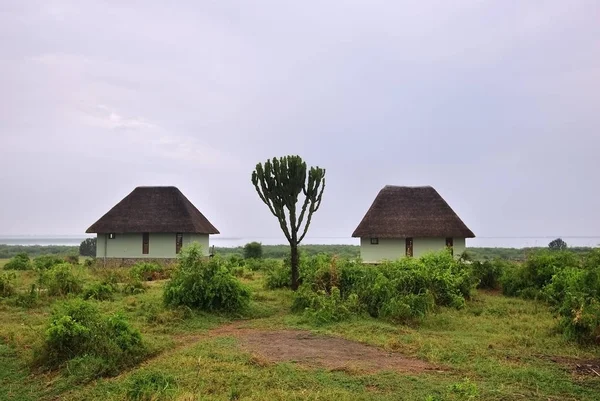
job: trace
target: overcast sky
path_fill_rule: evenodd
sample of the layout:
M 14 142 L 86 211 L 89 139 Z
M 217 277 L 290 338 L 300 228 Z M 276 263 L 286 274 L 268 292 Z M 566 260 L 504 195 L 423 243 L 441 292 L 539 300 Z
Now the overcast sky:
M 302 1 L 58 1 L 2 0 L 0 6 L 0 234 L 80 234 L 138 185 L 176 185 L 226 237 L 282 237 L 277 222 L 256 194 L 249 177 L 256 163 L 277 155 L 299 154 L 310 164 L 327 168 L 327 182 L 322 207 L 314 216 L 308 237 L 349 237 L 383 185 L 433 185 L 477 236 L 600 236 L 600 1 L 380 1 L 376 0 Z M 490 240 L 471 244 L 490 245 Z

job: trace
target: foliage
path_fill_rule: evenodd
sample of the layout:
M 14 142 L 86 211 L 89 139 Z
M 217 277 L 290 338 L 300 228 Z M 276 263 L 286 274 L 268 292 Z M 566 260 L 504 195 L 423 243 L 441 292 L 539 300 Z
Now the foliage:
M 50 268 L 56 265 L 61 264 L 65 262 L 65 258 L 55 255 L 42 255 L 33 259 L 34 267 L 38 270 L 45 270 Z
M 274 265 L 267 269 L 265 273 L 265 287 L 268 289 L 287 288 L 291 288 L 291 277 L 289 272 L 289 268 L 281 264 L 277 264 L 279 265 Z
M 130 366 L 140 361 L 144 356 L 146 352 L 140 332 L 130 326 L 123 316 L 116 314 L 106 316 L 101 314 L 93 304 L 79 299 L 73 299 L 56 305 L 46 330 L 43 344 L 37 353 L 35 363 L 50 368 L 58 368 L 64 363 L 75 358 L 89 356 L 100 359 L 102 363 L 95 361 L 94 366 L 100 369 L 94 369 L 94 374 L 98 376 L 113 375 L 118 373 L 123 367 Z
M 63 261 L 61 264 L 57 264 L 47 270 L 41 272 L 40 282 L 47 290 L 48 295 L 53 296 L 64 296 L 68 294 L 76 294 L 82 292 L 83 283 L 82 279 L 75 274 L 73 270 L 74 270 L 72 265 Z
M 522 296 L 528 298 L 537 298 L 542 295 L 541 291 L 543 287 L 549 284 L 554 274 L 567 267 L 575 267 L 579 265 L 579 260 L 572 252 L 566 251 L 556 251 L 542 250 L 530 254 L 524 262 L 520 264 L 513 264 L 507 267 L 501 279 L 502 288 L 505 295 L 516 296 Z
M 14 281 L 16 278 L 16 274 L 11 272 L 7 272 L 5 273 L 0 273 L 0 298 L 9 297 L 15 293 Z
M 0 259 L 6 259 L 11 258 L 20 253 L 25 253 L 32 257 L 49 254 L 58 255 L 75 254 L 78 250 L 77 246 L 49 245 L 45 246 L 39 245 L 16 245 L 0 244 Z
M 95 237 L 91 238 L 87 238 L 81 242 L 80 246 L 79 247 L 79 255 L 84 256 L 91 257 L 95 257 L 96 255 L 97 243 L 97 239 L 98 238 Z
M 26 253 L 19 253 L 10 259 L 4 266 L 4 270 L 27 270 L 31 268 L 31 261 L 29 257 Z
M 162 266 L 156 263 L 146 262 L 139 262 L 131 267 L 130 272 L 131 277 L 143 281 L 152 281 L 156 280 L 165 279 L 169 277 L 170 271 Z
M 167 398 L 169 394 L 173 392 L 176 388 L 176 383 L 173 376 L 157 370 L 148 371 L 144 370 L 143 371 L 139 371 L 130 377 L 128 384 L 127 399 L 138 401 L 153 401 Z
M 562 251 L 566 250 L 568 246 L 566 242 L 560 238 L 558 238 L 548 243 L 548 248 L 551 250 L 558 250 Z
M 178 267 L 173 274 L 170 281 L 165 285 L 164 294 L 164 303 L 169 306 L 184 306 L 209 311 L 219 311 L 238 312 L 248 307 L 250 296 L 250 290 L 244 286 L 229 272 L 221 258 L 215 257 L 206 260 L 202 253 L 200 246 L 193 244 L 191 246 L 184 248 L 180 254 Z
M 333 321 L 348 316 L 342 312 L 348 307 L 344 302 L 350 302 L 354 311 L 359 309 L 374 317 L 380 317 L 396 322 L 403 322 L 422 318 L 436 306 L 449 306 L 460 309 L 465 306 L 465 299 L 470 297 L 471 291 L 477 283 L 468 265 L 453 258 L 447 250 L 437 254 L 426 255 L 419 259 L 407 258 L 374 266 L 368 266 L 356 262 L 334 258 L 324 255 L 308 258 L 303 273 L 303 290 L 294 301 L 294 310 L 308 309 L 311 313 L 338 311 L 338 315 L 322 313 L 319 318 L 330 316 Z M 307 288 L 317 296 L 307 296 Z M 339 299 L 334 295 L 334 289 L 340 293 Z
M 124 284 L 121 290 L 122 293 L 126 295 L 136 295 L 144 293 L 147 291 L 148 287 L 145 283 L 138 279 L 128 279 Z
M 582 342 L 594 342 L 600 344 L 600 262 L 600 250 L 596 250 L 584 260 L 581 267 L 566 267 L 556 273 L 549 284 L 544 287 L 544 293 L 547 299 L 554 307 L 561 319 L 560 325 L 566 337 Z
M 329 294 L 321 289 L 316 293 L 307 286 L 301 286 L 294 299 L 294 303 L 292 309 L 295 311 L 306 311 L 305 315 L 317 324 L 322 324 L 347 320 L 353 317 L 358 317 L 362 311 L 356 294 L 352 294 L 345 299 L 342 299 L 340 291 L 337 287 L 332 287 Z
M 244 258 L 247 259 L 262 259 L 263 255 L 263 253 L 262 244 L 258 242 L 249 242 L 251 243 L 247 243 L 244 247 Z
M 325 170 L 319 167 L 311 167 L 307 173 L 307 164 L 298 156 L 286 156 L 267 160 L 264 164 L 258 163 L 252 174 L 252 182 L 260 198 L 268 207 L 271 213 L 276 217 L 283 232 L 290 245 L 291 254 L 291 288 L 296 291 L 300 283 L 298 246 L 304 238 L 308 230 L 313 215 L 319 208 L 322 200 L 322 196 L 325 186 Z M 305 196 L 298 216 L 296 208 L 298 197 L 301 193 Z
M 101 282 L 92 284 L 86 287 L 83 292 L 83 299 L 94 299 L 99 301 L 112 300 L 115 292 L 118 290 L 116 284 L 109 282 Z
M 474 277 L 479 280 L 478 288 L 489 289 L 500 289 L 500 280 L 508 264 L 509 263 L 500 259 L 494 259 L 496 260 L 476 261 L 472 262 L 471 266 L 472 268 Z

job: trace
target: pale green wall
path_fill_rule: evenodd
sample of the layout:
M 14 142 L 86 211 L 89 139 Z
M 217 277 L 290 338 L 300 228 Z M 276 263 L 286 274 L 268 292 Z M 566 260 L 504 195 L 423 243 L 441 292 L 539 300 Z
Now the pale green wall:
M 142 233 L 137 233 L 121 234 L 117 233 L 114 239 L 107 239 L 107 234 L 97 234 L 97 257 L 101 258 L 105 257 L 110 258 L 173 258 L 177 257 L 176 250 L 176 233 L 149 233 L 149 254 L 142 254 L 142 241 L 143 237 Z M 203 252 L 208 255 L 209 248 L 209 236 L 206 234 L 197 234 L 183 233 L 183 246 L 189 245 L 192 242 L 197 242 L 202 246 Z
M 365 263 L 371 263 L 379 262 L 383 260 L 396 260 L 405 257 L 405 238 L 379 238 L 379 244 L 372 245 L 369 238 L 360 238 L 361 257 Z M 445 237 L 443 238 L 413 238 L 413 257 L 419 257 L 429 252 L 439 252 L 445 248 Z M 454 238 L 454 255 L 458 257 L 465 249 L 465 238 Z

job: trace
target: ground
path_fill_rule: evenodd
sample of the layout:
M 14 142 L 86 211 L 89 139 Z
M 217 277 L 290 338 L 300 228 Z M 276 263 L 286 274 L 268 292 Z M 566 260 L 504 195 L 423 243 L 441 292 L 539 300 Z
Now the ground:
M 29 367 L 32 354 L 41 341 L 54 300 L 50 300 L 30 309 L 15 306 L 8 299 L 0 302 L 0 400 L 79 400 L 86 399 L 121 400 L 131 398 L 136 379 L 158 374 L 168 378 L 167 384 L 154 392 L 151 399 L 200 400 L 331 400 L 464 400 L 597 400 L 600 389 L 599 348 L 581 346 L 565 340 L 556 328 L 556 321 L 548 307 L 540 302 L 505 297 L 497 293 L 480 291 L 460 310 L 442 308 L 412 326 L 392 324 L 381 320 L 366 318 L 321 326 L 317 326 L 290 311 L 292 293 L 286 290 L 265 290 L 261 273 L 242 279 L 253 291 L 250 310 L 240 316 L 222 315 L 165 309 L 162 304 L 163 281 L 152 282 L 147 293 L 131 296 L 117 296 L 116 300 L 96 303 L 103 312 L 121 311 L 141 332 L 154 354 L 140 365 L 115 377 L 85 382 L 80 381 L 78 371 L 42 372 Z M 18 285 L 22 292 L 35 280 L 34 272 L 19 272 Z M 88 281 L 100 280 L 100 272 L 82 272 Z

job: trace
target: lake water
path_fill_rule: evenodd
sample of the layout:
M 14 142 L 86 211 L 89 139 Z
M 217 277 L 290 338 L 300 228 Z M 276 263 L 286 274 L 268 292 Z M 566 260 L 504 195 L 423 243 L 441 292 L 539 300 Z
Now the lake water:
M 481 237 L 467 240 L 467 247 L 511 247 L 515 248 L 530 247 L 546 247 L 548 243 L 557 237 L 515 237 L 511 238 L 505 237 Z M 49 236 L 23 235 L 21 236 L 0 236 L 0 244 L 17 245 L 55 245 L 78 246 L 85 238 L 89 238 L 94 236 L 77 235 Z M 264 245 L 274 245 L 283 244 L 287 245 L 287 241 L 283 238 L 247 237 L 223 237 L 216 235 L 210 237 L 210 244 L 219 247 L 233 247 L 242 246 L 249 242 L 255 241 L 260 242 Z M 338 244 L 359 245 L 360 241 L 356 238 L 344 237 L 306 237 L 302 244 Z M 562 236 L 569 246 L 583 246 L 596 247 L 600 246 L 600 237 L 576 237 Z

